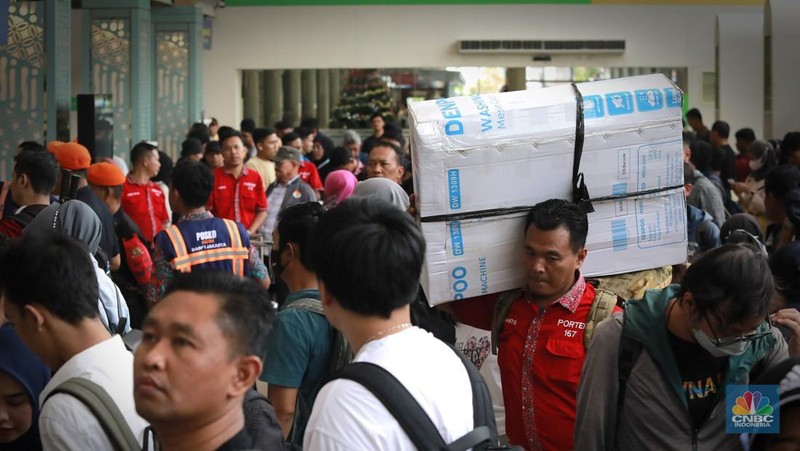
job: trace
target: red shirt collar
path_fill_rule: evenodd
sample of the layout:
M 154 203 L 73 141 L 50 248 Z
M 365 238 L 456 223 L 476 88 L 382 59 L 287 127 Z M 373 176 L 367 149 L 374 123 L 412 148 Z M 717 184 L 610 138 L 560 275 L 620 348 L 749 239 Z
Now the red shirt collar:
M 243 165 L 242 168 L 239 178 L 246 176 L 249 172 L 247 166 Z M 220 168 L 224 173 L 228 175 L 233 176 L 233 172 L 228 171 L 224 166 Z
M 559 304 L 570 311 L 571 313 L 575 313 L 583 296 L 586 286 L 586 281 L 579 271 L 576 271 L 578 278 L 571 288 L 563 295 L 550 304 Z M 530 296 L 527 292 L 527 287 L 526 289 L 525 298 L 530 300 Z
M 146 183 L 141 183 L 135 179 L 130 175 L 126 175 L 126 180 L 127 182 L 138 186 L 147 187 L 153 184 L 155 183 L 153 181 L 148 179 Z

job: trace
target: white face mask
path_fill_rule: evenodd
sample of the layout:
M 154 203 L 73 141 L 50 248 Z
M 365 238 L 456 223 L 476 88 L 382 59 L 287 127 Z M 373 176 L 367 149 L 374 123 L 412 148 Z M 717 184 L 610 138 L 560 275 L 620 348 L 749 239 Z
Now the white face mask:
M 764 164 L 763 159 L 764 158 L 757 160 L 750 160 L 748 164 L 750 168 L 752 171 L 756 171 L 761 170 Z
M 712 339 L 700 329 L 693 329 L 693 335 L 699 345 L 713 356 L 719 358 L 740 355 L 746 351 L 750 343 L 749 341 L 741 341 L 723 346 L 717 346 L 714 339 L 713 341 Z

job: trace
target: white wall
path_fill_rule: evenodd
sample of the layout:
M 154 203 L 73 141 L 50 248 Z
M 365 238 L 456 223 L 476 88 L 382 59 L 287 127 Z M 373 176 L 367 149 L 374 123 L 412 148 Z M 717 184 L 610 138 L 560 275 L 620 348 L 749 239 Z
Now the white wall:
M 772 36 L 772 101 L 771 124 L 766 120 L 765 137 L 782 139 L 787 132 L 800 130 L 800 116 L 798 116 L 798 105 L 800 105 L 800 87 L 798 83 L 798 74 L 800 74 L 800 28 L 797 23 L 800 18 L 800 0 L 768 0 L 767 7 L 765 11 L 765 32 Z
M 430 5 L 422 6 L 254 7 L 231 7 L 219 10 L 213 24 L 213 49 L 204 53 L 205 112 L 226 124 L 238 124 L 241 118 L 241 77 L 236 74 L 241 69 L 318 68 L 489 66 L 519 67 L 533 64 L 531 56 L 458 54 L 456 41 L 465 39 L 626 39 L 625 55 L 602 57 L 578 57 L 554 56 L 550 65 L 566 66 L 581 65 L 616 67 L 688 67 L 688 93 L 692 106 L 700 105 L 702 84 L 701 73 L 714 71 L 714 36 L 716 15 L 722 12 L 761 12 L 764 8 L 751 6 L 636 5 Z M 704 111 L 709 118 L 713 117 L 713 110 Z
M 716 119 L 727 121 L 731 128 L 730 140 L 734 139 L 733 134 L 740 128 L 751 127 L 759 138 L 763 138 L 764 74 L 763 68 L 764 36 L 763 28 L 764 18 L 763 13 L 726 13 L 718 15 L 717 30 L 717 40 L 719 47 L 718 85 L 719 93 L 719 114 Z

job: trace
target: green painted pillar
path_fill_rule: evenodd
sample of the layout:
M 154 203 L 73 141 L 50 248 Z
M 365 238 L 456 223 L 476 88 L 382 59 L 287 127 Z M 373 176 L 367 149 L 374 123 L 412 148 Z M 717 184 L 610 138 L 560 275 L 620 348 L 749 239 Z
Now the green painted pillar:
M 114 141 L 114 154 L 126 159 L 133 144 L 142 140 L 154 140 L 152 121 L 153 110 L 152 71 L 152 32 L 150 2 L 146 0 L 83 0 L 84 19 L 83 28 L 84 67 L 82 85 L 84 93 L 107 94 L 112 95 L 113 115 L 109 118 L 113 125 Z
M 519 68 L 506 68 L 506 85 L 508 91 L 512 91 L 525 90 L 527 86 L 526 83 L 526 68 L 523 67 Z
M 265 127 L 272 129 L 275 123 L 283 119 L 283 84 L 282 79 L 284 70 L 276 69 L 274 70 L 267 70 L 263 71 L 264 101 L 264 107 Z
M 284 70 L 283 76 L 284 94 L 284 113 L 283 120 L 287 122 L 294 127 L 298 127 L 301 117 L 301 71 L 297 69 Z
M 316 118 L 318 109 L 317 106 L 317 74 L 315 69 L 305 69 L 301 71 L 302 94 L 302 118 Z
M 151 11 L 152 33 L 154 53 L 151 58 L 153 62 L 153 102 L 154 110 L 151 121 L 155 138 L 159 143 L 160 148 L 175 160 L 179 156 L 181 144 L 191 124 L 201 120 L 202 112 L 202 46 L 201 35 L 203 15 L 200 9 L 192 6 L 155 8 Z
M 316 74 L 317 82 L 317 117 L 321 128 L 328 128 L 330 120 L 331 104 L 329 80 L 329 70 L 325 69 L 318 69 Z

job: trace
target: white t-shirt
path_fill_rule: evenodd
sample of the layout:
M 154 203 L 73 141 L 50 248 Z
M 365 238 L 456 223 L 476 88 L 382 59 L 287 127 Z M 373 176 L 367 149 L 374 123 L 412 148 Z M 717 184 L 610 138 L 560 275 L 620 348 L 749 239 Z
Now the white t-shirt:
M 449 347 L 427 332 L 415 327 L 400 332 L 366 344 L 353 361 L 374 363 L 384 368 L 399 380 L 426 412 L 447 444 L 473 430 L 472 392 L 467 372 L 462 362 Z M 363 386 L 353 381 L 338 379 L 324 386 L 317 396 L 304 436 L 304 450 L 412 450 L 416 449 L 399 424 L 378 399 Z
M 63 382 L 74 377 L 79 377 L 90 380 L 105 389 L 120 410 L 134 435 L 141 444 L 147 422 L 136 413 L 133 395 L 133 356 L 125 347 L 119 336 L 114 336 L 77 354 L 67 361 L 53 376 L 40 395 L 40 406 L 50 392 Z M 54 395 L 44 404 L 39 419 L 40 436 L 44 450 L 60 450 L 107 451 L 113 448 L 106 434 L 93 414 L 82 402 L 69 395 L 60 393 Z

